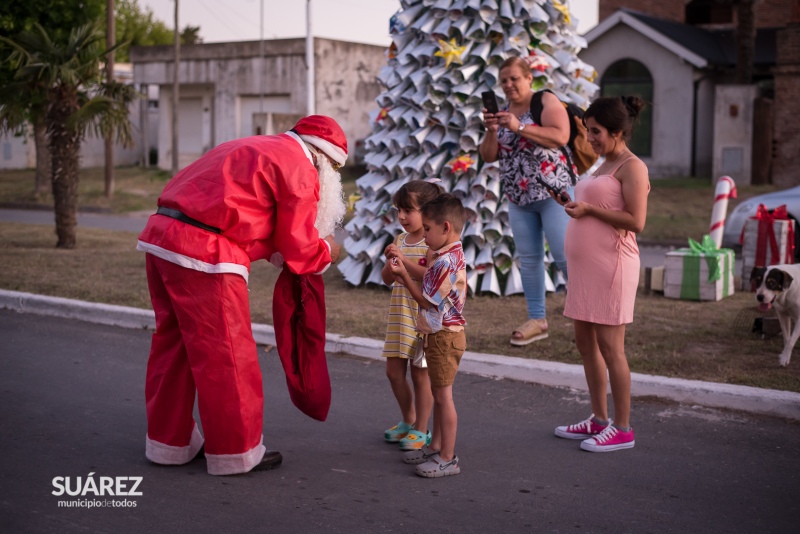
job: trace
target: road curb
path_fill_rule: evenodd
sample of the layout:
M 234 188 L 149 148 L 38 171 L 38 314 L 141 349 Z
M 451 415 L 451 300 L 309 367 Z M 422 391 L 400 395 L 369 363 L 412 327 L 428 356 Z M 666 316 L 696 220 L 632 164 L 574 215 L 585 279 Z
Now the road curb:
M 800 420 L 800 393 L 763 389 L 751 387 L 632 373 L 632 396 L 654 396 L 680 402 L 718 408 L 724 408 Z M 150 310 L 122 306 L 94 303 L 6 290 L 0 290 L 0 309 L 8 309 L 19 312 L 75 319 L 99 324 L 138 329 L 155 329 L 154 313 Z M 460 372 L 500 379 L 508 379 L 557 387 L 564 387 L 586 391 L 583 366 L 482 353 L 466 352 L 461 363 Z M 338 352 L 380 361 L 383 341 L 328 333 L 326 347 L 327 352 Z M 274 345 L 275 339 L 273 326 L 253 323 L 253 332 L 256 343 Z

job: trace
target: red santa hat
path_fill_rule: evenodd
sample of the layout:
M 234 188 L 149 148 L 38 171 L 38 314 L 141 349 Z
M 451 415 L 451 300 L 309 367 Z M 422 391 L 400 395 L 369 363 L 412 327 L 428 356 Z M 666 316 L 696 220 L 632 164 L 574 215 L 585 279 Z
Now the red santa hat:
M 312 115 L 301 119 L 297 123 L 292 130 L 306 142 L 318 148 L 339 165 L 344 165 L 347 158 L 347 141 L 344 133 L 340 126 L 330 117 L 319 115 Z

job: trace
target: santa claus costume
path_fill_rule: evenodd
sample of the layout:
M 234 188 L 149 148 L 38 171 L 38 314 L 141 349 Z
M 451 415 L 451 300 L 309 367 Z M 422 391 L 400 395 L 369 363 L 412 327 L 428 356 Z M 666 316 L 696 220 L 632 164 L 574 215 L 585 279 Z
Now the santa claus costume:
M 222 143 L 177 174 L 166 186 L 158 201 L 159 211 L 150 217 L 136 248 L 147 253 L 146 264 L 148 284 L 157 323 L 147 367 L 145 391 L 147 416 L 146 456 L 158 464 L 183 464 L 193 460 L 203 446 L 210 475 L 229 475 L 279 465 L 280 454 L 267 461 L 262 433 L 263 413 L 262 379 L 251 329 L 247 284 L 250 262 L 281 256 L 291 273 L 322 273 L 331 263 L 330 247 L 315 227 L 320 197 L 318 170 L 326 155 L 339 166 L 346 162 L 347 144 L 343 131 L 331 117 L 310 116 L 300 120 L 290 132 L 272 136 L 255 136 Z M 204 437 L 192 417 L 196 391 Z

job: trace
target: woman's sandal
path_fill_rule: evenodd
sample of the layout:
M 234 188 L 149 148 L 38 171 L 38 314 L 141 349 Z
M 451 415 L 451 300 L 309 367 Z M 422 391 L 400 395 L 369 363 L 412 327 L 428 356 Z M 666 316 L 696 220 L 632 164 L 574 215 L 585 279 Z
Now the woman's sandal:
M 538 340 L 544 339 L 548 337 L 548 330 L 547 326 L 543 327 L 542 324 L 545 321 L 542 319 L 529 319 L 529 320 L 512 332 L 512 337 L 510 340 L 510 344 L 516 346 L 523 346 Z M 521 334 L 521 337 L 514 337 L 515 332 Z

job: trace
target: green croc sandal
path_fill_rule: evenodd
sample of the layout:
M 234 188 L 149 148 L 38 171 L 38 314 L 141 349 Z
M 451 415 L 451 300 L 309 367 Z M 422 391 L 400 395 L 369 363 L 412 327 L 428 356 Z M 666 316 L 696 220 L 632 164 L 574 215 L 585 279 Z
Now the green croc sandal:
M 384 434 L 384 439 L 388 442 L 392 443 L 396 443 L 406 436 L 409 432 L 413 430 L 413 426 L 407 424 L 401 421 L 396 425 L 386 430 Z
M 426 434 L 417 430 L 411 429 L 406 436 L 399 440 L 399 446 L 401 450 L 407 451 L 421 448 L 425 445 L 429 445 L 431 441 L 431 434 L 429 430 Z

